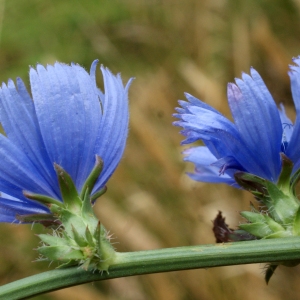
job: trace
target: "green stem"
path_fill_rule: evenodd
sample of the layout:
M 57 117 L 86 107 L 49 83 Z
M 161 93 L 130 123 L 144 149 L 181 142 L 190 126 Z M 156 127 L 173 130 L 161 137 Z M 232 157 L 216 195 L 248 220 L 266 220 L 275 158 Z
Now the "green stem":
M 279 262 L 300 259 L 300 237 L 287 238 L 238 242 L 233 243 L 210 245 L 192 246 L 184 247 L 123 253 L 116 253 L 116 257 L 113 263 L 109 268 L 109 273 L 105 272 L 102 273 L 98 272 L 86 271 L 81 268 L 73 267 L 62 269 L 57 269 L 32 276 L 10 283 L 0 287 L 0 299 L 21 299 L 64 288 L 89 282 L 136 275 L 171 271 L 234 265 L 256 263 Z

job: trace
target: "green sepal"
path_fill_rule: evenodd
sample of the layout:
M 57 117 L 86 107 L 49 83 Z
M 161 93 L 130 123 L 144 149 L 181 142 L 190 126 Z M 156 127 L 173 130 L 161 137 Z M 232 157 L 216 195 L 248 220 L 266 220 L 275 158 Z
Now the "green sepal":
M 289 193 L 290 189 L 290 179 L 293 169 L 294 164 L 293 163 L 285 154 L 281 152 L 280 154 L 282 163 L 282 167 L 277 184 L 280 190 L 284 191 L 288 193 Z
M 93 169 L 86 180 L 82 188 L 80 195 L 81 199 L 83 199 L 86 193 L 87 189 L 91 191 L 92 191 L 93 188 L 102 171 L 103 167 L 103 160 L 97 155 L 95 155 L 95 165 Z
M 61 212 L 63 208 L 62 207 L 55 205 L 57 204 L 52 204 L 50 208 L 50 211 L 55 215 L 60 215 Z
M 46 203 L 51 203 L 49 207 L 53 217 L 60 222 L 56 231 L 53 231 L 53 236 L 49 235 L 40 235 L 40 239 L 44 245 L 37 249 L 41 255 L 45 256 L 47 260 L 57 261 L 62 264 L 61 267 L 69 266 L 76 264 L 86 269 L 90 267 L 103 271 L 107 271 L 115 256 L 115 252 L 108 239 L 106 230 L 97 219 L 92 208 L 93 204 L 91 199 L 95 199 L 106 191 L 106 187 L 94 194 L 92 198 L 90 194 L 103 168 L 103 163 L 100 157 L 96 157 L 96 163 L 92 172 L 84 184 L 80 198 L 75 186 L 69 174 L 65 171 L 60 166 L 55 164 L 55 169 L 57 173 L 60 188 L 63 201 L 62 203 L 57 200 L 50 198 L 41 198 Z M 37 195 L 37 198 L 41 195 Z
M 65 231 L 70 237 L 74 238 L 73 233 L 73 227 L 75 227 L 78 232 L 79 235 L 84 236 L 86 227 L 86 225 L 82 219 L 80 215 L 77 215 L 72 212 L 71 212 L 68 210 L 65 209 L 61 211 L 61 215 L 60 217 L 63 225 L 65 229 Z
M 69 209 L 70 210 L 76 210 L 80 209 L 81 205 L 81 201 L 79 196 L 75 185 L 70 175 L 61 167 L 57 164 L 53 164 L 56 171 L 60 188 L 61 193 L 65 207 Z
M 107 190 L 107 188 L 105 185 L 104 187 L 95 193 L 91 196 L 91 202 L 94 203 L 96 199 L 103 195 Z
M 89 189 L 86 189 L 86 192 L 83 198 L 82 196 L 82 200 L 83 199 L 81 211 L 83 217 L 87 219 L 89 219 L 91 216 L 94 217 L 94 212 L 92 208 L 92 205 L 90 199 L 89 193 Z
M 284 224 L 288 224 L 293 222 L 293 219 L 299 207 L 299 202 L 293 195 L 289 194 L 288 195 L 284 193 L 274 184 L 272 182 L 266 181 L 266 185 L 269 196 L 268 201 L 265 202 L 265 205 L 269 208 L 269 213 L 274 220 L 279 223 Z
M 259 238 L 263 238 L 267 236 L 272 234 L 273 232 L 269 227 L 267 224 L 261 222 L 259 223 L 252 223 L 240 224 L 239 227 L 240 229 L 244 230 L 253 235 Z
M 252 223 L 256 223 L 261 222 L 261 223 L 265 222 L 265 218 L 264 215 L 263 215 L 259 213 L 246 211 L 242 211 L 241 213 L 240 211 L 241 216 L 242 216 L 250 222 Z
M 16 215 L 16 219 L 23 223 L 39 223 L 47 227 L 55 226 L 56 227 L 61 224 L 59 220 L 54 216 L 50 214 L 32 214 L 28 215 Z
M 57 236 L 53 236 L 48 234 L 39 234 L 38 236 L 42 241 L 50 246 L 66 246 L 68 245 L 68 241 L 67 240 Z
M 236 172 L 234 175 L 235 179 L 240 186 L 254 194 L 255 193 L 258 198 L 262 197 L 263 198 L 265 196 L 266 192 L 265 186 L 266 184 L 266 180 L 258 176 L 249 173 L 243 172 Z
M 90 228 L 94 230 L 96 228 L 98 220 L 97 219 L 92 208 L 92 204 L 90 199 L 89 190 L 90 189 L 86 189 L 86 192 L 83 199 L 81 211 L 82 218 L 84 219 L 86 223 Z
M 98 256 L 100 259 L 98 264 L 96 267 L 100 270 L 108 271 L 108 269 L 115 257 L 115 251 L 114 249 L 107 238 L 107 236 L 106 229 L 101 224 L 98 220 L 98 224 L 94 235 L 96 239 L 97 243 L 97 250 Z
M 274 221 L 273 219 L 266 215 L 264 215 L 265 220 L 269 227 L 273 232 L 280 232 L 285 231 L 285 228 L 280 224 Z
M 293 228 L 294 235 L 299 236 L 300 234 L 300 207 L 297 211 L 294 219 Z
M 281 238 L 290 237 L 292 236 L 292 232 L 288 230 L 285 230 L 281 231 L 275 232 L 263 238 L 268 239 Z
M 253 223 L 258 223 L 267 224 L 272 231 L 275 232 L 279 231 L 283 231 L 285 230 L 283 226 L 273 220 L 273 219 L 266 215 L 259 213 L 244 211 L 240 213 L 240 214 L 250 222 Z
M 102 239 L 101 232 L 101 227 L 102 227 L 100 222 L 99 220 L 95 231 L 94 237 L 95 236 L 96 241 L 96 245 L 98 256 L 101 257 L 101 253 L 100 249 L 101 245 L 101 237 Z
M 95 246 L 95 243 L 92 235 L 89 229 L 89 227 L 86 227 L 85 234 L 86 239 L 89 245 L 94 246 Z
M 273 219 L 266 215 L 259 213 L 257 213 L 244 211 L 240 213 L 240 214 L 251 223 L 243 224 L 238 227 L 260 238 L 270 238 L 283 237 L 290 236 L 292 232 L 286 230 L 282 225 L 274 221 Z M 254 226 L 250 226 L 248 225 L 252 225 L 255 224 Z M 260 231 L 259 227 L 261 227 Z
M 47 207 L 51 207 L 52 204 L 54 204 L 58 206 L 63 207 L 63 203 L 58 200 L 51 197 L 39 194 L 32 193 L 28 191 L 23 191 L 23 195 L 27 198 L 38 202 L 42 204 L 42 205 L 46 205 Z
M 112 263 L 115 257 L 116 253 L 109 241 L 105 238 L 102 238 L 100 242 L 100 253 L 99 258 L 100 256 L 100 261 L 98 264 L 98 269 L 109 272 L 108 271 L 109 267 Z
M 251 192 L 257 200 L 263 199 L 265 196 L 263 193 L 256 191 L 252 190 Z
M 50 260 L 57 261 L 68 262 L 71 260 L 80 260 L 84 259 L 84 257 L 82 251 L 73 248 L 68 246 L 63 245 L 60 245 L 56 246 L 45 246 L 38 248 L 38 252 L 46 257 Z
M 85 236 L 80 235 L 76 229 L 73 225 L 71 225 L 72 229 L 73 235 L 74 240 L 78 246 L 82 247 L 86 247 L 89 243 L 87 241 L 84 237 Z

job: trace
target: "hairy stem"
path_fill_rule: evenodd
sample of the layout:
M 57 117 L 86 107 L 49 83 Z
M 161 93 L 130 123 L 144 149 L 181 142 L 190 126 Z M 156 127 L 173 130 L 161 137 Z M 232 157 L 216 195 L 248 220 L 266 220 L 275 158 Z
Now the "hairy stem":
M 115 258 L 109 268 L 109 272 L 98 272 L 86 271 L 81 268 L 73 267 L 49 271 L 22 279 L 2 286 L 0 288 L 0 299 L 21 299 L 64 288 L 89 282 L 136 275 L 192 269 L 255 263 L 281 262 L 300 259 L 300 237 L 293 237 L 289 238 L 285 238 L 265 240 L 260 240 L 210 245 L 191 246 L 183 247 L 122 253 L 117 252 Z

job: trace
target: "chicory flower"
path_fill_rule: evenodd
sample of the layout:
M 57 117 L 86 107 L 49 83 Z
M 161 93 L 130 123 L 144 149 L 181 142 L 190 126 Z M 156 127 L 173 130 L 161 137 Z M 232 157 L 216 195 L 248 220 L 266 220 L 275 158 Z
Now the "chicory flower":
M 186 93 L 187 101 L 178 101 L 182 108 L 177 108 L 176 118 L 180 119 L 173 124 L 184 128 L 181 132 L 186 138 L 181 144 L 188 144 L 200 140 L 205 145 L 190 148 L 184 151 L 186 155 L 185 160 L 195 164 L 195 172 L 189 176 L 198 181 L 218 183 L 225 183 L 237 187 L 241 187 L 251 192 L 260 203 L 256 206 L 251 203 L 251 211 L 245 211 L 239 212 L 246 222 L 239 225 L 237 230 L 230 229 L 220 211 L 214 222 L 214 232 L 218 242 L 239 241 L 255 239 L 262 239 L 283 238 L 293 236 L 300 236 L 300 202 L 295 188 L 300 179 L 300 56 L 292 61 L 296 64 L 290 67 L 291 89 L 297 115 L 294 125 L 288 117 L 282 105 L 278 108 L 259 74 L 252 68 L 249 75 L 242 73 L 242 79 L 236 79 L 234 84 L 228 83 L 228 101 L 234 122 L 230 121 L 212 107 Z M 278 265 L 294 266 L 299 264 L 299 260 L 283 262 L 272 262 L 266 267 L 265 281 L 269 281 Z
M 49 208 L 35 201 L 29 199 L 24 195 L 31 194 L 36 194 L 63 201 L 60 186 L 54 164 L 69 174 L 75 185 L 76 189 L 80 191 L 95 165 L 95 156 L 100 157 L 104 164 L 101 174 L 93 186 L 92 195 L 103 189 L 105 185 L 117 166 L 123 153 L 127 137 L 128 125 L 128 90 L 131 79 L 124 88 L 120 75 L 115 76 L 107 69 L 101 66 L 104 82 L 104 94 L 97 88 L 95 76 L 97 61 L 93 61 L 89 75 L 81 66 L 75 64 L 69 65 L 58 63 L 44 67 L 40 65 L 30 70 L 31 97 L 21 79 L 17 77 L 16 84 L 10 79 L 0 90 L 0 121 L 5 133 L 0 135 L 0 191 L 2 192 L 0 200 L 0 222 L 19 222 L 18 216 L 50 213 Z
M 278 181 L 282 167 L 281 152 L 290 159 L 294 166 L 293 173 L 300 168 L 300 141 L 299 137 L 300 129 L 300 56 L 293 60 L 296 65 L 290 67 L 289 73 L 293 98 L 296 107 L 297 117 L 294 125 L 286 115 L 283 105 L 278 109 L 264 82 L 256 70 L 251 68 L 250 75 L 242 74 L 242 79 L 235 79 L 235 84 L 229 82 L 227 93 L 229 106 L 234 120 L 233 123 L 212 107 L 189 94 L 185 94 L 188 101 L 179 101 L 181 107 L 176 109 L 178 113 L 174 115 L 180 120 L 173 123 L 183 128 L 181 132 L 186 138 L 181 144 L 187 144 L 201 140 L 205 145 L 190 148 L 184 151 L 185 156 L 184 160 L 195 164 L 195 172 L 189 175 L 193 180 L 216 183 L 224 183 L 238 187 L 234 177 L 237 171 L 249 173 L 260 177 L 274 183 Z

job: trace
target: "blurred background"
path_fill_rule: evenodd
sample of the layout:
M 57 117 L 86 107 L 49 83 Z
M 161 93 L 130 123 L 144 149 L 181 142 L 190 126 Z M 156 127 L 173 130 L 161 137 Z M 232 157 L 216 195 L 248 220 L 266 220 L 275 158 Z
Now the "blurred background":
M 130 89 L 130 128 L 127 147 L 120 165 L 108 184 L 108 192 L 96 202 L 95 210 L 101 221 L 113 235 L 116 249 L 120 251 L 130 251 L 213 243 L 212 221 L 220 209 L 225 216 L 227 222 L 234 229 L 241 221 L 239 211 L 248 209 L 252 196 L 248 193 L 225 186 L 192 182 L 185 173 L 193 170 L 193 165 L 183 163 L 180 143 L 183 138 L 179 133 L 179 128 L 172 126 L 174 109 L 177 105 L 177 99 L 184 99 L 184 92 L 188 92 L 205 101 L 230 118 L 226 97 L 226 85 L 252 66 L 259 71 L 273 95 L 276 102 L 285 104 L 288 114 L 294 120 L 294 111 L 287 72 L 292 57 L 300 55 L 300 0 L 132 0 L 76 1 L 0 0 L 0 82 L 21 76 L 29 86 L 28 77 L 29 66 L 34 66 L 38 63 L 76 62 L 88 69 L 95 58 L 114 72 L 121 72 L 124 83 L 131 77 L 136 77 Z M 300 268 L 279 268 L 267 287 L 264 281 L 264 265 L 244 265 L 203 270 L 184 271 L 124 278 L 73 287 L 33 298 L 42 300 L 67 299 L 124 299 L 137 300 L 170 299 L 178 300 L 189 299 L 263 299 L 267 300 L 286 299 L 299 299 L 300 287 Z M 31 249 L 38 247 L 38 240 L 34 233 L 45 232 L 40 226 L 0 224 L 0 285 L 53 268 L 46 263 L 34 262 L 38 254 Z M 98 70 L 98 84 L 102 86 L 101 74 Z

